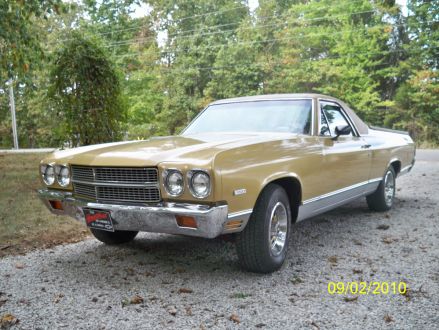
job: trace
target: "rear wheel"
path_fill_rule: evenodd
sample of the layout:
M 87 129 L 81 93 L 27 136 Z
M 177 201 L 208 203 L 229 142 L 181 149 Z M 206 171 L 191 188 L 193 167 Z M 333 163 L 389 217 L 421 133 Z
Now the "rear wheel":
M 281 186 L 274 184 L 269 184 L 263 191 L 257 202 L 250 219 L 246 227 L 242 232 L 238 234 L 236 244 L 239 261 L 243 268 L 249 271 L 260 273 L 270 273 L 280 268 L 285 260 L 287 254 L 291 223 L 291 213 L 289 200 L 285 191 Z
M 106 231 L 90 228 L 90 230 L 96 239 L 108 245 L 114 245 L 126 243 L 131 241 L 135 238 L 138 233 L 138 231 L 116 231 L 112 232 Z
M 393 204 L 395 194 L 396 180 L 396 175 L 394 170 L 391 165 L 387 170 L 381 182 L 376 191 L 372 194 L 366 197 L 368 205 L 371 210 L 378 211 L 386 211 L 390 210 Z

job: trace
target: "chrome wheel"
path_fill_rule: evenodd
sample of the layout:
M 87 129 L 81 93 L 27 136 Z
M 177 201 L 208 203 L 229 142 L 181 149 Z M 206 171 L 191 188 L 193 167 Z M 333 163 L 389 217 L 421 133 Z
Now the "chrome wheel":
M 288 226 L 288 217 L 286 208 L 283 203 L 277 202 L 273 208 L 271 213 L 269 226 L 270 230 L 269 241 L 272 255 L 277 256 L 281 254 L 283 250 L 286 243 L 287 234 Z
M 393 173 L 394 172 L 388 171 L 386 174 L 384 181 L 384 192 L 385 202 L 387 206 L 392 207 L 395 190 L 395 179 Z

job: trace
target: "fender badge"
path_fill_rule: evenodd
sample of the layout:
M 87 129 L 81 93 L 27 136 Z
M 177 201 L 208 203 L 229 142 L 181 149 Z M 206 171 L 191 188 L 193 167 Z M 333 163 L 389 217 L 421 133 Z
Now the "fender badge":
M 236 189 L 238 190 L 234 190 L 233 195 L 236 196 L 246 194 L 246 189 Z

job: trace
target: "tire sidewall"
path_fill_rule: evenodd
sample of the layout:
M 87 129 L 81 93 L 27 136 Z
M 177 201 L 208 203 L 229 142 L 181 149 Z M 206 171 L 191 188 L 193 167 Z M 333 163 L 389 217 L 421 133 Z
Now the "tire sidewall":
M 288 249 L 289 241 L 291 230 L 291 213 L 290 204 L 287 195 L 282 187 L 278 186 L 274 191 L 270 197 L 268 201 L 267 205 L 265 205 L 264 219 L 264 236 L 263 234 L 264 239 L 261 243 L 264 248 L 264 254 L 267 261 L 269 260 L 273 267 L 280 267 L 283 263 L 286 257 Z M 270 220 L 272 212 L 274 207 L 280 201 L 284 206 L 286 210 L 287 214 L 287 232 L 286 239 L 284 247 L 282 251 L 279 255 L 273 255 L 269 241 L 270 235 Z

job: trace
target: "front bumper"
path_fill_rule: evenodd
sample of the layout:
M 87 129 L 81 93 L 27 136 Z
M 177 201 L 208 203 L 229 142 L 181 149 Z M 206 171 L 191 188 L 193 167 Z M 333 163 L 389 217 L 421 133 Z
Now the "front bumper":
M 245 225 L 244 221 L 239 227 L 229 225 L 229 222 L 236 223 L 236 217 L 230 218 L 228 215 L 228 205 L 223 205 L 211 207 L 205 205 L 164 203 L 160 206 L 122 205 L 104 204 L 78 199 L 73 196 L 71 192 L 64 192 L 45 189 L 41 189 L 37 191 L 39 196 L 50 211 L 55 214 L 62 215 L 68 215 L 85 224 L 85 219 L 83 208 L 109 211 L 112 219 L 115 230 L 126 230 L 188 235 L 209 238 L 213 238 L 223 234 L 241 231 Z M 187 216 L 192 217 L 196 220 L 197 228 L 182 227 L 177 224 L 176 216 Z M 51 201 L 60 201 L 62 205 L 62 210 L 56 209 L 52 207 Z

